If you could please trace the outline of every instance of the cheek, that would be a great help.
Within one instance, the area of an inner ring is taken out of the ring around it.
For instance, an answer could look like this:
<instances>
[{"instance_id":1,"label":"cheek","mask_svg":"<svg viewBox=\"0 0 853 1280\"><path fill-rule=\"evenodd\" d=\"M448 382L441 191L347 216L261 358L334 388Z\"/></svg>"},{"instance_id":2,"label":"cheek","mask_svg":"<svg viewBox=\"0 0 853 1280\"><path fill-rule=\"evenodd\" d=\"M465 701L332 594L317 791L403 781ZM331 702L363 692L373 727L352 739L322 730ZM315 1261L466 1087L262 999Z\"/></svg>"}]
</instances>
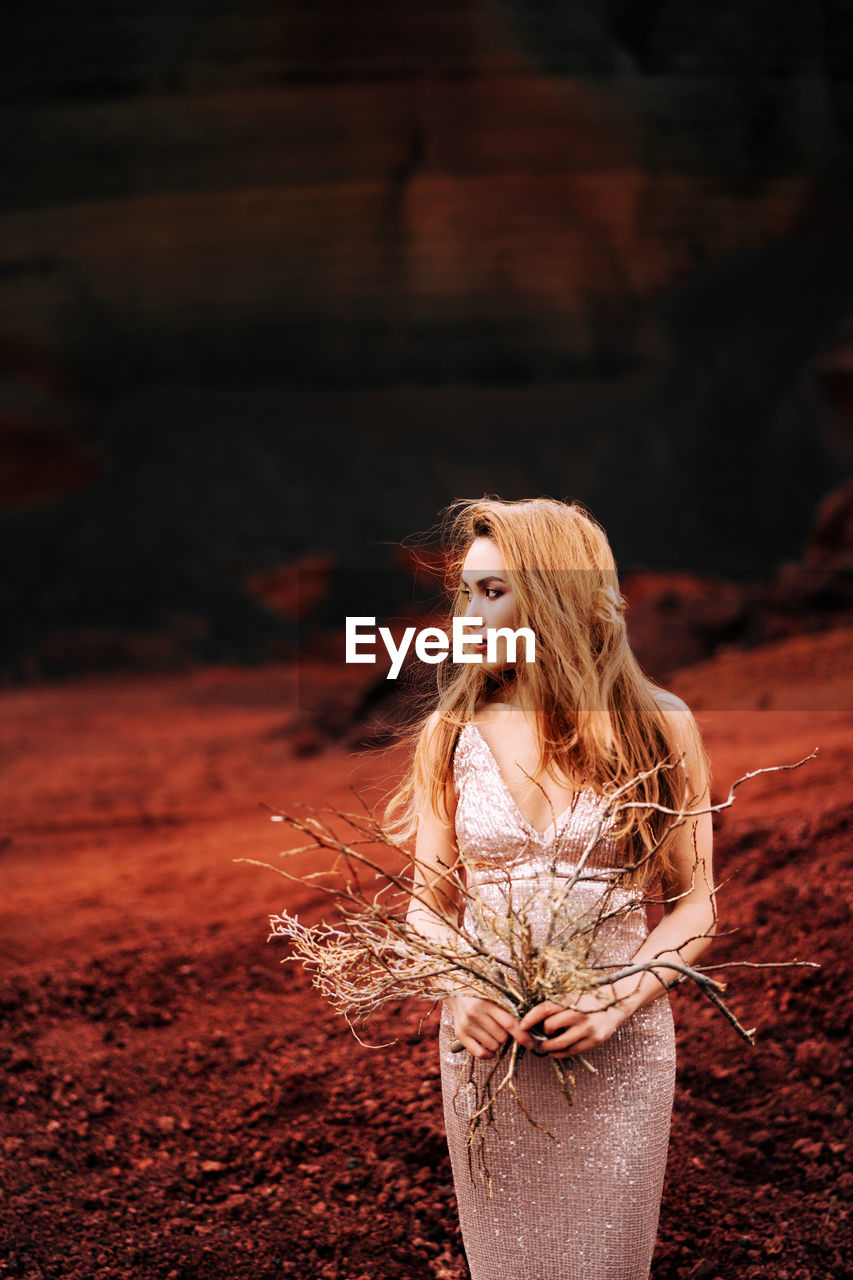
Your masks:
<instances>
[{"instance_id":1,"label":"cheek","mask_svg":"<svg viewBox=\"0 0 853 1280\"><path fill-rule=\"evenodd\" d=\"M502 599L495 602L495 606L490 621L490 625L497 627L508 627L512 629L516 629L516 623L515 619L516 611L514 601Z\"/></svg>"}]
</instances>

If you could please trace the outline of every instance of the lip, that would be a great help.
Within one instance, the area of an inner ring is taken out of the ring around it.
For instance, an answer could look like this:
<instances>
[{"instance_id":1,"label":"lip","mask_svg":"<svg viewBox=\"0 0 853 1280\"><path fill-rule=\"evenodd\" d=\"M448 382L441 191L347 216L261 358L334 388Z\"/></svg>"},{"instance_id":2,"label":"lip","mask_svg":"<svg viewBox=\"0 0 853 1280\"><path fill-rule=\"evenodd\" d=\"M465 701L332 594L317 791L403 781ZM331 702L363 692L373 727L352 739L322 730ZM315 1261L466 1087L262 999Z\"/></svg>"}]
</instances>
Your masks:
<instances>
[{"instance_id":1,"label":"lip","mask_svg":"<svg viewBox=\"0 0 853 1280\"><path fill-rule=\"evenodd\" d=\"M487 646L485 641L481 642L476 642L473 646L475 652L485 652Z\"/></svg>"}]
</instances>

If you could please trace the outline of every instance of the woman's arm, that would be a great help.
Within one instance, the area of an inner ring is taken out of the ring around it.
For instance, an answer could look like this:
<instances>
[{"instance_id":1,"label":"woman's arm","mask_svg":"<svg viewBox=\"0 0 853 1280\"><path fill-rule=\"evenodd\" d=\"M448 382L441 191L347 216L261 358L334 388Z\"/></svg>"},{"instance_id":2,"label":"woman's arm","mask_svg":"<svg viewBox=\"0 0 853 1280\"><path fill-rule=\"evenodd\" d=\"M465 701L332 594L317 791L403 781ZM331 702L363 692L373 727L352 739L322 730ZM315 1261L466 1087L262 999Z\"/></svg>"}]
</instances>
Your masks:
<instances>
[{"instance_id":1,"label":"woman's arm","mask_svg":"<svg viewBox=\"0 0 853 1280\"><path fill-rule=\"evenodd\" d=\"M461 906L459 888L458 853L455 836L455 814L456 800L452 785L449 781L444 796L449 816L447 820L436 814L425 798L419 813L415 850L413 894L407 913L407 922L424 936L439 943L458 941L459 933L456 927ZM536 1046L534 1040L522 1030L519 1021L496 1003L462 992L446 1000L453 1017L455 1035L476 1058L491 1057L512 1035L528 1048ZM439 719L437 710L429 720L428 765L430 773L440 766L433 749L433 734Z\"/></svg>"},{"instance_id":2,"label":"woman's arm","mask_svg":"<svg viewBox=\"0 0 853 1280\"><path fill-rule=\"evenodd\" d=\"M425 798L419 810L414 860L413 894L407 913L407 921L421 934L441 944L458 936L453 927L457 921L460 907L458 878L454 873L458 857L455 836L455 818L456 798L452 787L448 782L444 797L448 815L447 820L436 814ZM427 761L429 774L439 767L435 752L433 735L440 719L435 711L428 722Z\"/></svg>"},{"instance_id":3,"label":"woman's arm","mask_svg":"<svg viewBox=\"0 0 853 1280\"><path fill-rule=\"evenodd\" d=\"M527 1030L544 1020L544 1032L551 1038L539 1048L561 1059L585 1051L605 1042L632 1013L659 997L680 978L677 971L666 967L666 959L689 965L706 949L715 930L712 854L712 814L707 812L684 822L674 835L671 872L663 886L665 903L663 917L634 955L632 963L660 960L660 967L603 986L597 994L581 996L569 1010L552 1002L543 1002L528 1013L520 1025ZM692 790L700 795L691 808L706 809L710 806L710 788L697 753L691 749L690 712L680 700L669 714L679 743L678 751L685 751L685 764Z\"/></svg>"}]
</instances>

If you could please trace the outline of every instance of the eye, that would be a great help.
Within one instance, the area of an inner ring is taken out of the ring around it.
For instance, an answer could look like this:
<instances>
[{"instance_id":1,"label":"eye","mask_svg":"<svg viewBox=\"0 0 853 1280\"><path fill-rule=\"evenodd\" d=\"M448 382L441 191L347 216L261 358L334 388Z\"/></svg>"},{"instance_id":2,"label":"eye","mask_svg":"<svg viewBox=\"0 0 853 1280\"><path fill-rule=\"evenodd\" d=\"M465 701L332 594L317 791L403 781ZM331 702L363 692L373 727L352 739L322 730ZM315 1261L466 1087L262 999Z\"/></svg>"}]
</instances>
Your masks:
<instances>
[{"instance_id":1,"label":"eye","mask_svg":"<svg viewBox=\"0 0 853 1280\"><path fill-rule=\"evenodd\" d=\"M500 598L504 594L500 589L494 588L484 588L483 593L488 600L495 600ZM462 596L470 597L471 593L470 589L464 587L460 587L459 590Z\"/></svg>"}]
</instances>

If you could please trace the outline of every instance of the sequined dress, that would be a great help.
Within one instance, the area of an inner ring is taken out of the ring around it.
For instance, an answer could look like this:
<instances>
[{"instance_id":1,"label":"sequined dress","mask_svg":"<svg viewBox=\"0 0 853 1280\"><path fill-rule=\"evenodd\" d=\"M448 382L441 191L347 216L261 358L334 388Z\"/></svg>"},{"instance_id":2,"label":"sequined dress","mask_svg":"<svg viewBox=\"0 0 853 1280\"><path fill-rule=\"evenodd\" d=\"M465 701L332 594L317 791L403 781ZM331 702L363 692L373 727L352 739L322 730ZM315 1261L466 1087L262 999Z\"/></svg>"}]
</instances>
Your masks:
<instances>
[{"instance_id":1,"label":"sequined dress","mask_svg":"<svg viewBox=\"0 0 853 1280\"><path fill-rule=\"evenodd\" d=\"M596 1075L574 1064L574 1105L567 1104L552 1064L545 1056L526 1053L518 1065L517 1088L528 1112L552 1137L530 1123L505 1089L494 1102L494 1124L486 1139L492 1187L471 1172L467 1144L471 1070L476 1087L495 1063L451 1052L454 1026L446 1003L443 1007L439 1040L445 1122L464 1245L472 1280L648 1280L665 1171L675 1076L674 1028L668 996L662 995L631 1015L604 1044L585 1054ZM536 928L543 929L555 878L570 874L596 825L600 799L593 790L576 794L573 804L541 834L524 819L506 785L494 756L472 721L459 735L454 758L457 842L469 885L476 884L479 896L505 912L508 895L523 895ZM565 909L573 914L593 909L606 890L611 904L632 902L631 890L613 888L613 869L619 865L619 850L604 826L595 850L583 865L599 879L584 879L571 888ZM629 961L649 932L644 909L637 904L595 935L599 957L605 963ZM494 954L501 955L501 941L494 937Z\"/></svg>"}]
</instances>

